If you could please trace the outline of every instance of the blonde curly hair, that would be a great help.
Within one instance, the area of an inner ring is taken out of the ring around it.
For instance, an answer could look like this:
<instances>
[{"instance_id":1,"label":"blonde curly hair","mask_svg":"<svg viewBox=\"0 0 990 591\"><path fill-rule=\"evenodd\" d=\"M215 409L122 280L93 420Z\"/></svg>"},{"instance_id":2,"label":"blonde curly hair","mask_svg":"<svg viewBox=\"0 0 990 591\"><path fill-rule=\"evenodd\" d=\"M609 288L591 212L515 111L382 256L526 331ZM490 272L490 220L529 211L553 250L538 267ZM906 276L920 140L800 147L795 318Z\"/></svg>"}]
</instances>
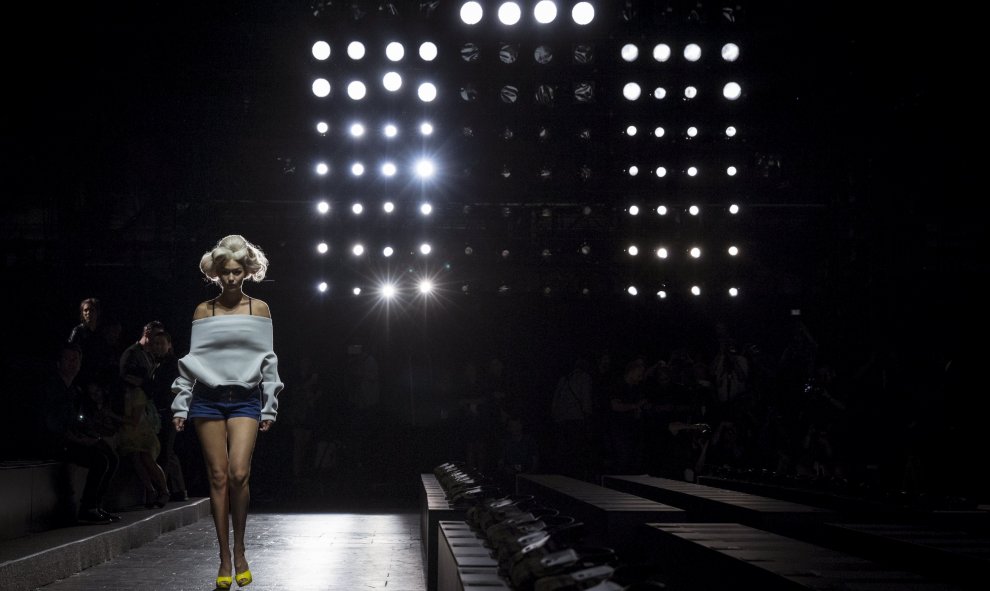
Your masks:
<instances>
[{"instance_id":1,"label":"blonde curly hair","mask_svg":"<svg viewBox=\"0 0 990 591\"><path fill-rule=\"evenodd\" d=\"M239 263L244 267L247 279L259 282L264 279L269 263L263 251L240 235L234 234L222 238L212 250L205 252L200 261L200 269L207 279L215 283L219 283L218 270L229 260L233 260Z\"/></svg>"}]
</instances>

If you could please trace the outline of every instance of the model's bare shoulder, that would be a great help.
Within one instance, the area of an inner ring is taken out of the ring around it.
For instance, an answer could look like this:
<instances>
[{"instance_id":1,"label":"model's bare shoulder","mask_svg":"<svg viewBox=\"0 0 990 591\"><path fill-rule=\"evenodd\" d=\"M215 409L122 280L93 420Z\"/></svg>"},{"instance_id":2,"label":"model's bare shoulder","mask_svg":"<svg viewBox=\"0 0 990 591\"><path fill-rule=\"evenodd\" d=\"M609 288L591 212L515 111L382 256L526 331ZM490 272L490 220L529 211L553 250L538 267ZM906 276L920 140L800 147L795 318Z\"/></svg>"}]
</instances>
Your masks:
<instances>
[{"instance_id":1,"label":"model's bare shoulder","mask_svg":"<svg viewBox=\"0 0 990 591\"><path fill-rule=\"evenodd\" d=\"M205 301L198 305L194 312L193 320L197 320L206 317L210 315L210 301Z\"/></svg>"},{"instance_id":2,"label":"model's bare shoulder","mask_svg":"<svg viewBox=\"0 0 990 591\"><path fill-rule=\"evenodd\" d=\"M255 315L260 316L271 318L271 312L269 307L267 303L262 300L254 299L253 301L254 305Z\"/></svg>"}]
</instances>

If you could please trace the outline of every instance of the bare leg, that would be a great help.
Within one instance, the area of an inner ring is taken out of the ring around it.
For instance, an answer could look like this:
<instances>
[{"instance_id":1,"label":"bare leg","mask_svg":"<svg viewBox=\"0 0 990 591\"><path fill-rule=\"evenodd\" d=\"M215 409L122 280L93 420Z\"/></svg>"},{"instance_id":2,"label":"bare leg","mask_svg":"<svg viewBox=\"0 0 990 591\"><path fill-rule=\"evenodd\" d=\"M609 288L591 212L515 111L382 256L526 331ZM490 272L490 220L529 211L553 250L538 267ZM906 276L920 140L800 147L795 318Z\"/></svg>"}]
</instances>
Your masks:
<instances>
[{"instance_id":1,"label":"bare leg","mask_svg":"<svg viewBox=\"0 0 990 591\"><path fill-rule=\"evenodd\" d=\"M227 429L229 436L229 464L228 473L230 508L234 531L233 550L235 571L239 573L249 569L245 556L245 534L247 515L250 498L249 481L252 457L259 429L257 420L245 417L236 417L227 420Z\"/></svg>"},{"instance_id":2,"label":"bare leg","mask_svg":"<svg viewBox=\"0 0 990 591\"><path fill-rule=\"evenodd\" d=\"M195 425L202 449L208 473L211 506L219 547L220 565L217 576L231 576L231 566L229 528L230 511L228 496L228 484L229 466L227 444L227 422L221 419L195 419Z\"/></svg>"}]
</instances>

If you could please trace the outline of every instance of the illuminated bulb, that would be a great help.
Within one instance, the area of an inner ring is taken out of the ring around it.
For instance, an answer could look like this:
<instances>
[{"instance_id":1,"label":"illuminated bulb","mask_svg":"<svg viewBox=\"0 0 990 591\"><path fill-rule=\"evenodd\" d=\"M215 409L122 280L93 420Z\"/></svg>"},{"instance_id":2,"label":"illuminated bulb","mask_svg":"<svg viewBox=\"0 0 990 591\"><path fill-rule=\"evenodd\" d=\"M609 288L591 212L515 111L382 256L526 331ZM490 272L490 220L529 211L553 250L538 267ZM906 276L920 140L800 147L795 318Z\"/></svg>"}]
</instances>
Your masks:
<instances>
[{"instance_id":1,"label":"illuminated bulb","mask_svg":"<svg viewBox=\"0 0 990 591\"><path fill-rule=\"evenodd\" d=\"M693 166L692 166L687 169L687 174L692 177L696 176L698 173L698 168Z\"/></svg>"},{"instance_id":2,"label":"illuminated bulb","mask_svg":"<svg viewBox=\"0 0 990 591\"><path fill-rule=\"evenodd\" d=\"M734 287L730 287L728 291L729 295L732 297L737 297L739 293L738 289Z\"/></svg>"},{"instance_id":3,"label":"illuminated bulb","mask_svg":"<svg viewBox=\"0 0 990 591\"><path fill-rule=\"evenodd\" d=\"M637 176L639 171L638 166L634 165L633 165L629 167L628 172L630 176Z\"/></svg>"},{"instance_id":4,"label":"illuminated bulb","mask_svg":"<svg viewBox=\"0 0 990 591\"><path fill-rule=\"evenodd\" d=\"M365 48L363 44L357 41L354 41L349 44L347 48L347 53L350 58L354 60L359 60L363 58L365 54Z\"/></svg>"},{"instance_id":5,"label":"illuminated bulb","mask_svg":"<svg viewBox=\"0 0 990 591\"><path fill-rule=\"evenodd\" d=\"M631 82L624 85L623 90L623 95L627 100L634 101L640 97L641 93L641 87L636 82Z\"/></svg>"},{"instance_id":6,"label":"illuminated bulb","mask_svg":"<svg viewBox=\"0 0 990 591\"><path fill-rule=\"evenodd\" d=\"M633 216L637 216L640 212L640 208L636 205L631 205L628 210L629 214Z\"/></svg>"},{"instance_id":7,"label":"illuminated bulb","mask_svg":"<svg viewBox=\"0 0 990 591\"><path fill-rule=\"evenodd\" d=\"M727 175L730 176L735 176L738 172L736 167L734 166L729 166L726 170Z\"/></svg>"},{"instance_id":8,"label":"illuminated bulb","mask_svg":"<svg viewBox=\"0 0 990 591\"><path fill-rule=\"evenodd\" d=\"M726 136L729 137L733 137L737 134L737 130L736 127L732 126L728 126L725 131Z\"/></svg>"},{"instance_id":9,"label":"illuminated bulb","mask_svg":"<svg viewBox=\"0 0 990 591\"><path fill-rule=\"evenodd\" d=\"M382 80L384 88L390 92L394 92L400 89L402 85L402 80L401 75L396 72L389 72L384 75Z\"/></svg>"},{"instance_id":10,"label":"illuminated bulb","mask_svg":"<svg viewBox=\"0 0 990 591\"><path fill-rule=\"evenodd\" d=\"M460 17L463 22L468 25L474 25L481 21L483 14L483 10L479 2L473 1L464 3L460 10Z\"/></svg>"},{"instance_id":11,"label":"illuminated bulb","mask_svg":"<svg viewBox=\"0 0 990 591\"><path fill-rule=\"evenodd\" d=\"M328 245L324 242L322 242L317 245L317 250L320 254L324 254L329 251L328 250Z\"/></svg>"},{"instance_id":12,"label":"illuminated bulb","mask_svg":"<svg viewBox=\"0 0 990 591\"><path fill-rule=\"evenodd\" d=\"M432 212L432 205L428 203L423 203L420 207L420 211L422 215L427 216L431 214Z\"/></svg>"},{"instance_id":13,"label":"illuminated bulb","mask_svg":"<svg viewBox=\"0 0 990 591\"><path fill-rule=\"evenodd\" d=\"M360 176L364 174L365 169L363 163L354 163L351 168L351 171L354 176Z\"/></svg>"},{"instance_id":14,"label":"illuminated bulb","mask_svg":"<svg viewBox=\"0 0 990 591\"><path fill-rule=\"evenodd\" d=\"M393 124L387 124L384 128L384 135L388 138L393 138L397 135L398 131L397 127Z\"/></svg>"},{"instance_id":15,"label":"illuminated bulb","mask_svg":"<svg viewBox=\"0 0 990 591\"><path fill-rule=\"evenodd\" d=\"M430 42L425 42L420 45L419 52L420 58L425 61L430 61L434 60L437 56L438 52L437 47L434 43Z\"/></svg>"},{"instance_id":16,"label":"illuminated bulb","mask_svg":"<svg viewBox=\"0 0 990 591\"><path fill-rule=\"evenodd\" d=\"M666 176L667 172L666 168L662 166L661 166L657 168L655 172L657 177L662 178Z\"/></svg>"},{"instance_id":17,"label":"illuminated bulb","mask_svg":"<svg viewBox=\"0 0 990 591\"><path fill-rule=\"evenodd\" d=\"M423 122L420 126L420 133L425 136L431 135L433 133L434 129L432 124L428 122Z\"/></svg>"},{"instance_id":18,"label":"illuminated bulb","mask_svg":"<svg viewBox=\"0 0 990 591\"><path fill-rule=\"evenodd\" d=\"M328 202L324 201L320 201L317 205L317 211L322 214L325 214L329 212L330 206Z\"/></svg>"},{"instance_id":19,"label":"illuminated bulb","mask_svg":"<svg viewBox=\"0 0 990 591\"><path fill-rule=\"evenodd\" d=\"M357 244L352 247L352 253L356 256L360 256L364 253L364 249L363 245L359 244Z\"/></svg>"},{"instance_id":20,"label":"illuminated bulb","mask_svg":"<svg viewBox=\"0 0 990 591\"><path fill-rule=\"evenodd\" d=\"M382 169L382 174L388 177L394 176L397 170L395 164L388 162L383 164Z\"/></svg>"},{"instance_id":21,"label":"illuminated bulb","mask_svg":"<svg viewBox=\"0 0 990 591\"><path fill-rule=\"evenodd\" d=\"M315 172L319 175L326 175L329 171L329 166L324 163L318 163L315 168Z\"/></svg>"},{"instance_id":22,"label":"illuminated bulb","mask_svg":"<svg viewBox=\"0 0 990 591\"><path fill-rule=\"evenodd\" d=\"M404 56L404 48L402 44L398 42L391 42L386 47L385 53L388 59L394 62L400 61Z\"/></svg>"},{"instance_id":23,"label":"illuminated bulb","mask_svg":"<svg viewBox=\"0 0 990 591\"><path fill-rule=\"evenodd\" d=\"M420 245L419 250L421 254L426 255L431 254L429 253L433 250L432 249L431 245L427 243L424 243Z\"/></svg>"},{"instance_id":24,"label":"illuminated bulb","mask_svg":"<svg viewBox=\"0 0 990 591\"><path fill-rule=\"evenodd\" d=\"M661 43L656 45L653 49L653 58L658 62L666 62L670 58L672 53L671 48L666 43Z\"/></svg>"},{"instance_id":25,"label":"illuminated bulb","mask_svg":"<svg viewBox=\"0 0 990 591\"><path fill-rule=\"evenodd\" d=\"M656 210L659 215L663 216L667 215L668 211L668 208L664 205L659 205Z\"/></svg>"},{"instance_id":26,"label":"illuminated bulb","mask_svg":"<svg viewBox=\"0 0 990 591\"><path fill-rule=\"evenodd\" d=\"M734 215L739 213L740 209L738 205L736 204L731 204L729 207L729 212Z\"/></svg>"},{"instance_id":27,"label":"illuminated bulb","mask_svg":"<svg viewBox=\"0 0 990 591\"><path fill-rule=\"evenodd\" d=\"M685 58L689 61L694 62L701 58L701 50L700 46L694 43L690 44L686 45L683 54Z\"/></svg>"},{"instance_id":28,"label":"illuminated bulb","mask_svg":"<svg viewBox=\"0 0 990 591\"><path fill-rule=\"evenodd\" d=\"M353 295L357 296L361 294L361 290L362 291L360 287L354 287L352 290Z\"/></svg>"},{"instance_id":29,"label":"illuminated bulb","mask_svg":"<svg viewBox=\"0 0 990 591\"><path fill-rule=\"evenodd\" d=\"M554 21L557 15L557 6L552 0L542 0L534 6L534 17L540 24L548 24Z\"/></svg>"},{"instance_id":30,"label":"illuminated bulb","mask_svg":"<svg viewBox=\"0 0 990 591\"><path fill-rule=\"evenodd\" d=\"M387 213L391 213L395 210L395 206L393 202L389 201L386 201L383 205L383 210Z\"/></svg>"},{"instance_id":31,"label":"illuminated bulb","mask_svg":"<svg viewBox=\"0 0 990 591\"><path fill-rule=\"evenodd\" d=\"M628 248L628 254L631 256L637 256L639 251L638 252L638 247L634 245L630 245Z\"/></svg>"},{"instance_id":32,"label":"illuminated bulb","mask_svg":"<svg viewBox=\"0 0 990 591\"><path fill-rule=\"evenodd\" d=\"M656 249L656 256L659 258L664 259L668 258L668 252L666 248L661 247Z\"/></svg>"},{"instance_id":33,"label":"illuminated bulb","mask_svg":"<svg viewBox=\"0 0 990 591\"><path fill-rule=\"evenodd\" d=\"M721 55L723 59L728 62L733 62L737 60L740 53L740 49L738 45L734 43L727 43L721 47Z\"/></svg>"},{"instance_id":34,"label":"illuminated bulb","mask_svg":"<svg viewBox=\"0 0 990 591\"><path fill-rule=\"evenodd\" d=\"M323 61L329 58L331 54L331 47L326 41L317 41L312 47L312 54L315 59Z\"/></svg>"},{"instance_id":35,"label":"illuminated bulb","mask_svg":"<svg viewBox=\"0 0 990 591\"><path fill-rule=\"evenodd\" d=\"M363 124L359 123L353 123L350 127L350 134L354 137L361 137L364 135L365 131Z\"/></svg>"},{"instance_id":36,"label":"illuminated bulb","mask_svg":"<svg viewBox=\"0 0 990 591\"><path fill-rule=\"evenodd\" d=\"M497 14L499 19L503 24L511 26L517 24L521 17L521 10L519 6L516 2L504 2L499 8Z\"/></svg>"},{"instance_id":37,"label":"illuminated bulb","mask_svg":"<svg viewBox=\"0 0 990 591\"><path fill-rule=\"evenodd\" d=\"M661 100L665 98L667 94L667 90L662 87L657 87L654 91L653 95L656 99Z\"/></svg>"},{"instance_id":38,"label":"illuminated bulb","mask_svg":"<svg viewBox=\"0 0 990 591\"><path fill-rule=\"evenodd\" d=\"M392 284L384 284L381 291L382 295L387 299L392 298L396 293L396 287Z\"/></svg>"},{"instance_id":39,"label":"illuminated bulb","mask_svg":"<svg viewBox=\"0 0 990 591\"><path fill-rule=\"evenodd\" d=\"M572 9L572 18L576 24L583 26L591 23L594 18L595 12L594 8L590 2L578 2Z\"/></svg>"},{"instance_id":40,"label":"illuminated bulb","mask_svg":"<svg viewBox=\"0 0 990 591\"><path fill-rule=\"evenodd\" d=\"M318 291L322 292L326 292L327 291L329 286L326 282L320 282L317 287Z\"/></svg>"},{"instance_id":41,"label":"illuminated bulb","mask_svg":"<svg viewBox=\"0 0 990 591\"><path fill-rule=\"evenodd\" d=\"M699 286L692 286L690 290L692 294L696 296L700 296L701 294L701 290Z\"/></svg>"},{"instance_id":42,"label":"illuminated bulb","mask_svg":"<svg viewBox=\"0 0 990 591\"><path fill-rule=\"evenodd\" d=\"M329 126L325 121L321 121L316 124L316 129L318 133L322 134L326 134L329 130Z\"/></svg>"},{"instance_id":43,"label":"illuminated bulb","mask_svg":"<svg viewBox=\"0 0 990 591\"><path fill-rule=\"evenodd\" d=\"M387 246L383 248L383 256L387 258L392 256L394 254L394 250L391 246Z\"/></svg>"},{"instance_id":44,"label":"illuminated bulb","mask_svg":"<svg viewBox=\"0 0 990 591\"><path fill-rule=\"evenodd\" d=\"M664 290L659 290L657 293L657 297L661 299L665 299L667 296L667 292Z\"/></svg>"},{"instance_id":45,"label":"illuminated bulb","mask_svg":"<svg viewBox=\"0 0 990 591\"><path fill-rule=\"evenodd\" d=\"M326 97L330 94L331 86L328 80L321 78L319 78L313 81L312 87L312 91L315 96L322 98Z\"/></svg>"},{"instance_id":46,"label":"illuminated bulb","mask_svg":"<svg viewBox=\"0 0 990 591\"><path fill-rule=\"evenodd\" d=\"M726 99L733 100L737 100L741 95L741 86L735 82L731 82L726 84L723 88L723 95Z\"/></svg>"},{"instance_id":47,"label":"illuminated bulb","mask_svg":"<svg viewBox=\"0 0 990 591\"><path fill-rule=\"evenodd\" d=\"M660 138L664 136L665 135L665 131L663 127L657 126L654 131L654 135L658 138Z\"/></svg>"},{"instance_id":48,"label":"illuminated bulb","mask_svg":"<svg viewBox=\"0 0 990 591\"><path fill-rule=\"evenodd\" d=\"M363 211L363 207L360 203L356 203L352 205L352 212L356 215L360 215Z\"/></svg>"},{"instance_id":49,"label":"illuminated bulb","mask_svg":"<svg viewBox=\"0 0 990 591\"><path fill-rule=\"evenodd\" d=\"M353 81L348 84L347 91L349 97L354 100L362 100L366 95L366 88L363 82L357 81Z\"/></svg>"},{"instance_id":50,"label":"illuminated bulb","mask_svg":"<svg viewBox=\"0 0 990 591\"><path fill-rule=\"evenodd\" d=\"M433 285L431 281L427 280L423 280L419 282L419 291L423 294L427 294L431 293L433 289Z\"/></svg>"},{"instance_id":51,"label":"illuminated bulb","mask_svg":"<svg viewBox=\"0 0 990 591\"><path fill-rule=\"evenodd\" d=\"M697 216L700 212L700 208L696 205L691 205L688 210L689 214L693 216Z\"/></svg>"},{"instance_id":52,"label":"illuminated bulb","mask_svg":"<svg viewBox=\"0 0 990 591\"><path fill-rule=\"evenodd\" d=\"M421 101L426 102L432 102L436 98L437 94L436 86L431 83L424 83L419 86L417 93Z\"/></svg>"},{"instance_id":53,"label":"illuminated bulb","mask_svg":"<svg viewBox=\"0 0 990 591\"><path fill-rule=\"evenodd\" d=\"M629 285L626 291L630 294L630 295L635 296L638 294L638 290L635 286Z\"/></svg>"},{"instance_id":54,"label":"illuminated bulb","mask_svg":"<svg viewBox=\"0 0 990 591\"><path fill-rule=\"evenodd\" d=\"M626 128L626 134L630 136L634 136L636 135L638 131L636 126L632 125L631 125Z\"/></svg>"},{"instance_id":55,"label":"illuminated bulb","mask_svg":"<svg viewBox=\"0 0 990 591\"><path fill-rule=\"evenodd\" d=\"M638 47L633 44L625 44L621 49L621 56L623 60L627 62L631 62L635 61L638 57L639 53Z\"/></svg>"},{"instance_id":56,"label":"illuminated bulb","mask_svg":"<svg viewBox=\"0 0 990 591\"><path fill-rule=\"evenodd\" d=\"M735 246L730 246L728 249L728 254L731 256L737 256L739 253L739 249Z\"/></svg>"},{"instance_id":57,"label":"illuminated bulb","mask_svg":"<svg viewBox=\"0 0 990 591\"><path fill-rule=\"evenodd\" d=\"M694 258L700 258L701 254L701 252L700 248L696 247L692 247L690 250L690 256Z\"/></svg>"}]
</instances>

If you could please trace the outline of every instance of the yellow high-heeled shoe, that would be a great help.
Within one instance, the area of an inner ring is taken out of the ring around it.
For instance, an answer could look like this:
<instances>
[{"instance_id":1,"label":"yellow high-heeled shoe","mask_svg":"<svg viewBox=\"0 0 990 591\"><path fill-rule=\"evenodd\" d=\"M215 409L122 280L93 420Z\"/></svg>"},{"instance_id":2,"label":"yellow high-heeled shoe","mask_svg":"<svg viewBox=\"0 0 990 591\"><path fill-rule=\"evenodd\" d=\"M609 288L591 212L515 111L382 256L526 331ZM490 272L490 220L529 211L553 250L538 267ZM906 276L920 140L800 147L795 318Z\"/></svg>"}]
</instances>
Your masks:
<instances>
[{"instance_id":1,"label":"yellow high-heeled shoe","mask_svg":"<svg viewBox=\"0 0 990 591\"><path fill-rule=\"evenodd\" d=\"M250 569L246 569L245 571L237 573L235 579L240 587L246 586L252 582L253 578Z\"/></svg>"},{"instance_id":2,"label":"yellow high-heeled shoe","mask_svg":"<svg viewBox=\"0 0 990 591\"><path fill-rule=\"evenodd\" d=\"M230 589L232 585L233 579L231 576L216 576L216 589Z\"/></svg>"}]
</instances>

